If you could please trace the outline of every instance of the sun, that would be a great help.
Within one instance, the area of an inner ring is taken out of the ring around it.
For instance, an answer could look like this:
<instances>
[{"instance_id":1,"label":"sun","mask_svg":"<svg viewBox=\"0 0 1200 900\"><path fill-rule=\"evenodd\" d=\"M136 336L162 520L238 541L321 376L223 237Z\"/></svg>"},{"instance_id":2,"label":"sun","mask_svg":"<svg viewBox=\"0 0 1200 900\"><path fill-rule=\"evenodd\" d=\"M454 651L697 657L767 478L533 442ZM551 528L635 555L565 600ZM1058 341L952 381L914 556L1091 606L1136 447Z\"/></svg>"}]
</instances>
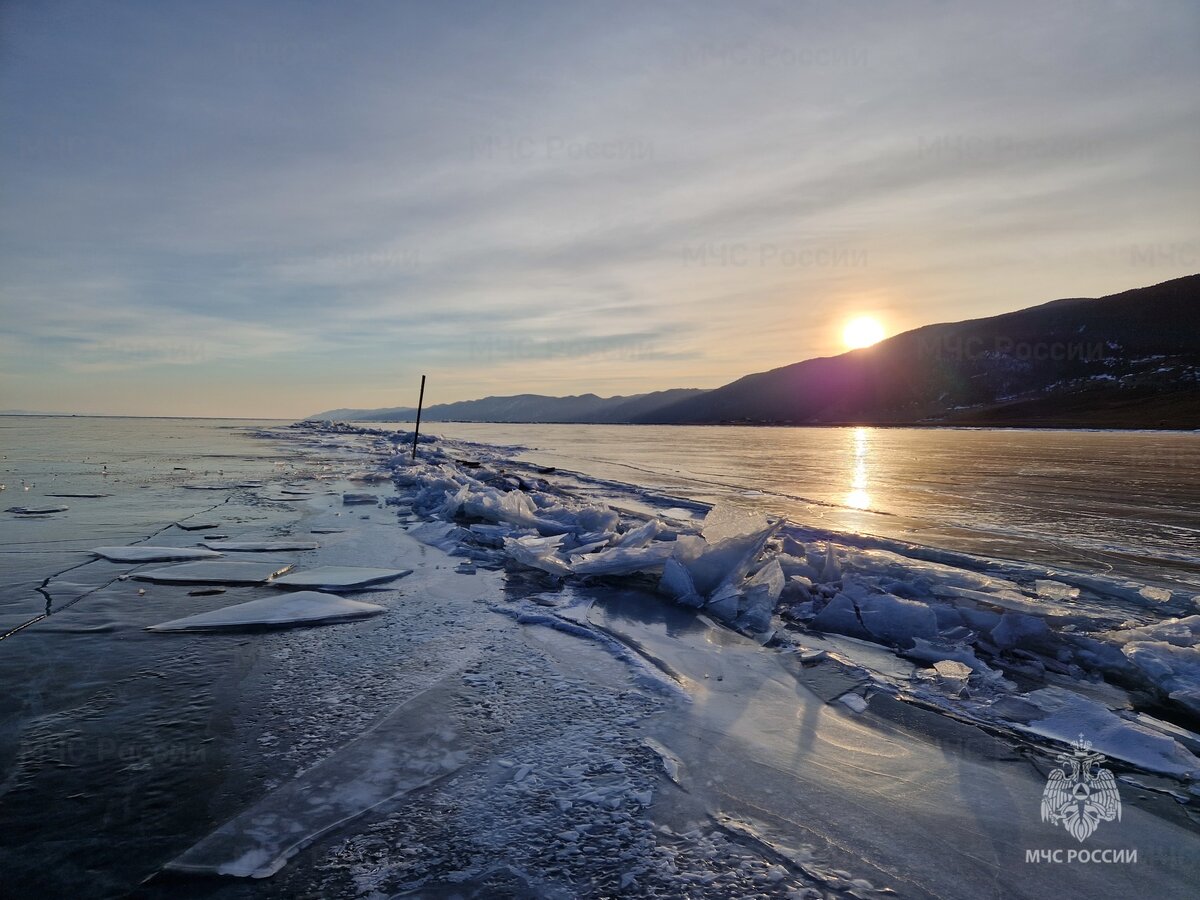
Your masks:
<instances>
[{"instance_id":1,"label":"sun","mask_svg":"<svg viewBox=\"0 0 1200 900\"><path fill-rule=\"evenodd\" d=\"M849 321L845 326L843 332L843 340L846 347L851 350L868 347L880 341L884 336L884 330L882 324L875 318L868 316L860 316Z\"/></svg>"}]
</instances>

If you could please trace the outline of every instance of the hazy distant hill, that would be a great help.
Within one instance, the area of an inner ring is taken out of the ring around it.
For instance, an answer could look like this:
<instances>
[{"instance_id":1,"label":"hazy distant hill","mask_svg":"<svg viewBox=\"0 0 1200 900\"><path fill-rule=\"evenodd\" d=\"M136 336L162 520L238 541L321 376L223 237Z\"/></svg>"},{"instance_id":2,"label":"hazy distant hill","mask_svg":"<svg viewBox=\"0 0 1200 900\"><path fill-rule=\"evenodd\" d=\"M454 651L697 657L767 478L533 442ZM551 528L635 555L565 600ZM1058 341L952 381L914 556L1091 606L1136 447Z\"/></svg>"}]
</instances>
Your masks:
<instances>
[{"instance_id":1,"label":"hazy distant hill","mask_svg":"<svg viewBox=\"0 0 1200 900\"><path fill-rule=\"evenodd\" d=\"M744 377L728 385L635 418L637 422L676 423L752 422L811 424L844 423L925 423L1200 428L1200 275L1195 275L1098 299L1065 299L989 318L923 327L837 357L815 359Z\"/></svg>"},{"instance_id":2,"label":"hazy distant hill","mask_svg":"<svg viewBox=\"0 0 1200 900\"><path fill-rule=\"evenodd\" d=\"M751 375L714 390L672 390L628 397L600 398L593 394L560 398L535 395L495 397L429 407L424 416L431 421L709 424L714 423L813 424L931 424L1200 429L1200 275L1194 275L1097 299L1065 299L989 318L922 327L840 356L814 359ZM415 409L343 410L313 416L356 421L411 421Z\"/></svg>"},{"instance_id":3,"label":"hazy distant hill","mask_svg":"<svg viewBox=\"0 0 1200 900\"><path fill-rule=\"evenodd\" d=\"M694 389L675 389L639 395L602 398L594 394L560 397L527 394L505 397L494 397L429 406L422 414L423 421L495 422L508 423L536 422L547 423L620 423L632 421L637 416L652 415L661 407L704 393ZM386 408L382 409L336 409L313 415L312 419L352 421L401 422L412 421L416 413L416 408Z\"/></svg>"}]
</instances>

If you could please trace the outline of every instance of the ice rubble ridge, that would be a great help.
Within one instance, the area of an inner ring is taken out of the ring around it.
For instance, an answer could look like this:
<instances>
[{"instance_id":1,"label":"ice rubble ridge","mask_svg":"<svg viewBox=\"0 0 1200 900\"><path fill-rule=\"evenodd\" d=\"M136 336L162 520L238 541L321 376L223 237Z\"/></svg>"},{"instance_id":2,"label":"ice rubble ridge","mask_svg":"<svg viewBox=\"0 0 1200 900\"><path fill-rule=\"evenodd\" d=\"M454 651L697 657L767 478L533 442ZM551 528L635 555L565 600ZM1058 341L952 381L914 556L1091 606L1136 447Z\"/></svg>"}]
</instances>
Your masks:
<instances>
[{"instance_id":1,"label":"ice rubble ridge","mask_svg":"<svg viewBox=\"0 0 1200 900\"><path fill-rule=\"evenodd\" d=\"M303 427L334 433L376 437L401 496L388 501L421 520L409 530L416 538L483 566L515 565L541 571L554 578L632 577L678 604L698 610L766 644L785 620L802 629L842 635L883 645L926 665L958 663L960 693L969 681L978 695L1004 695L1015 689L1015 678L1028 690L1058 675L1082 681L1099 676L1142 694L1193 728L1200 718L1200 616L1174 618L1138 628L1113 628L1083 614L1074 605L1079 588L1040 578L1025 588L1010 579L888 552L840 546L829 540L799 540L800 529L722 504L712 508L698 532L693 523L664 518L623 517L608 506L579 501L541 477L520 477L505 470L510 461L496 448L464 444L477 457L464 463L462 446L452 456L446 444L424 434L416 463L411 462L412 434L338 424L307 423Z\"/></svg>"}]
</instances>

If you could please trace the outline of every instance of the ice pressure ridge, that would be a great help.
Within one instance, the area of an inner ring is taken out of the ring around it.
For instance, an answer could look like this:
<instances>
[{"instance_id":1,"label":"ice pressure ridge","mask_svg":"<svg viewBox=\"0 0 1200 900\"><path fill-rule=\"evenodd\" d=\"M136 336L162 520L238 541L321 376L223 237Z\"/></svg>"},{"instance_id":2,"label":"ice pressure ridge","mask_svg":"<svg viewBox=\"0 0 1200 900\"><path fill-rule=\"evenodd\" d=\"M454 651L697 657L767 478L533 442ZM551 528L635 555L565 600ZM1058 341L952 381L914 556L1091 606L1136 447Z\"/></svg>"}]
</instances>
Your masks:
<instances>
[{"instance_id":1,"label":"ice pressure ridge","mask_svg":"<svg viewBox=\"0 0 1200 900\"><path fill-rule=\"evenodd\" d=\"M411 435L338 425L305 425L329 447L342 435L375 438L380 468L359 478L390 474L401 495L392 499L413 537L464 559L464 565L528 570L549 583L599 578L650 587L667 601L691 608L760 641L811 655L814 649L868 673L877 689L954 709L957 714L1055 738L1083 725L1105 734L1100 751L1152 771L1190 779L1200 773L1200 737L1200 617L1196 597L1185 587L1172 589L847 535L824 533L725 505L715 506L698 522L694 504L628 486L535 470L502 448L425 439L415 464L410 458ZM885 650L884 657L917 665L880 664L872 646Z\"/></svg>"}]
</instances>

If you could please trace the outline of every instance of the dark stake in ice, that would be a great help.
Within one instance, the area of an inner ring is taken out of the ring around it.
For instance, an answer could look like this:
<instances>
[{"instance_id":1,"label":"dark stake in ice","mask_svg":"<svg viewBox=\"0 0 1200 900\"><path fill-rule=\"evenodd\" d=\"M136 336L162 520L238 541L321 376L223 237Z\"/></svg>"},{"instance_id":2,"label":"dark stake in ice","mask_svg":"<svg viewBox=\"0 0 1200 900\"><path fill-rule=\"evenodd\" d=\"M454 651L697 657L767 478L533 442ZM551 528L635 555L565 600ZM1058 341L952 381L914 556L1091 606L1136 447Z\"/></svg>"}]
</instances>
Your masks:
<instances>
[{"instance_id":1,"label":"dark stake in ice","mask_svg":"<svg viewBox=\"0 0 1200 900\"><path fill-rule=\"evenodd\" d=\"M423 403L423 398L426 376L422 374L419 397L418 408L415 422L413 443L412 456L412 461L415 462L419 432L420 422Z\"/></svg>"}]
</instances>

